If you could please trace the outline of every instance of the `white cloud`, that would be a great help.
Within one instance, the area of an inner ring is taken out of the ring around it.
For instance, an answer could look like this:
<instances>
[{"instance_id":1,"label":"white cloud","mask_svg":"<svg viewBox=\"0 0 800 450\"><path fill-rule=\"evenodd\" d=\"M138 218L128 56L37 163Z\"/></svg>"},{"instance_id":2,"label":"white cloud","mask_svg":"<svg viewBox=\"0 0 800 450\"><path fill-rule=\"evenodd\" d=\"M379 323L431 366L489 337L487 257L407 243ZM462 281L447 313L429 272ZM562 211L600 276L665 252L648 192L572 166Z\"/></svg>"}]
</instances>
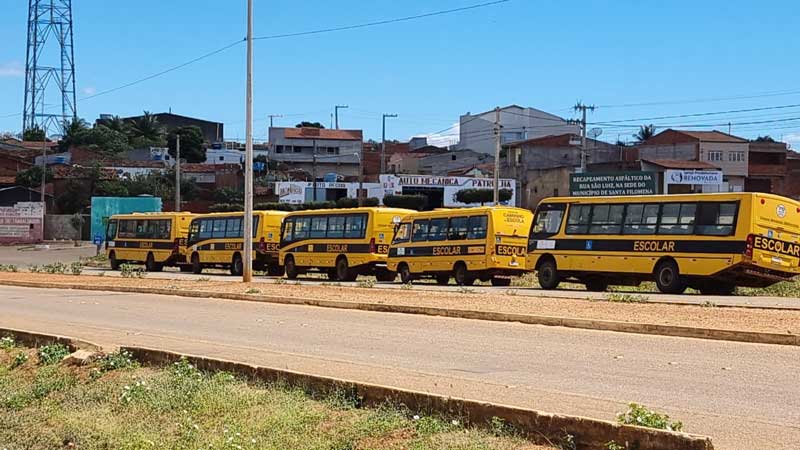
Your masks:
<instances>
[{"instance_id":1,"label":"white cloud","mask_svg":"<svg viewBox=\"0 0 800 450\"><path fill-rule=\"evenodd\" d=\"M86 87L82 89L83 94L88 95L92 95L96 93L97 93L97 89L94 87Z\"/></svg>"},{"instance_id":2,"label":"white cloud","mask_svg":"<svg viewBox=\"0 0 800 450\"><path fill-rule=\"evenodd\" d=\"M417 137L427 137L428 143L430 145L445 147L457 144L459 140L460 131L460 123L456 122L450 127L440 132L417 135Z\"/></svg>"},{"instance_id":3,"label":"white cloud","mask_svg":"<svg viewBox=\"0 0 800 450\"><path fill-rule=\"evenodd\" d=\"M0 77L20 77L24 76L25 71L23 65L18 61L11 61L4 63L0 63Z\"/></svg>"}]
</instances>

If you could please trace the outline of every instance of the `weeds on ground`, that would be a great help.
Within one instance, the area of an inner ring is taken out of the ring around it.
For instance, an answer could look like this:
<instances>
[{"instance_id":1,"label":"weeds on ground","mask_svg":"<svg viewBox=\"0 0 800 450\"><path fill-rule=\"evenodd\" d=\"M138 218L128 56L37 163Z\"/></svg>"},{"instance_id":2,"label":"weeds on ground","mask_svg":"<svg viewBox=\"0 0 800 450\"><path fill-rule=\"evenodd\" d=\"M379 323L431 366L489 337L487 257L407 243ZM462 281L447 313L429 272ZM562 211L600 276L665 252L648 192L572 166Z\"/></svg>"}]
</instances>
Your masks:
<instances>
[{"instance_id":1,"label":"weeds on ground","mask_svg":"<svg viewBox=\"0 0 800 450\"><path fill-rule=\"evenodd\" d=\"M361 288L373 288L375 285L375 281L371 279L363 279L358 281L357 286Z\"/></svg>"},{"instance_id":2,"label":"weeds on ground","mask_svg":"<svg viewBox=\"0 0 800 450\"><path fill-rule=\"evenodd\" d=\"M29 358L27 354L24 352L18 352L15 356L10 365L9 364L9 369L13 370L21 366L27 362Z\"/></svg>"},{"instance_id":3,"label":"weeds on ground","mask_svg":"<svg viewBox=\"0 0 800 450\"><path fill-rule=\"evenodd\" d=\"M276 278L274 281L275 284L281 285L286 283L286 279L282 278Z\"/></svg>"},{"instance_id":4,"label":"weeds on ground","mask_svg":"<svg viewBox=\"0 0 800 450\"><path fill-rule=\"evenodd\" d=\"M82 271L83 271L84 265L83 263L79 261L75 261L70 264L69 269L70 273L73 275L81 275Z\"/></svg>"},{"instance_id":5,"label":"weeds on ground","mask_svg":"<svg viewBox=\"0 0 800 450\"><path fill-rule=\"evenodd\" d=\"M0 264L0 272L18 272L18 268L16 265L10 264Z\"/></svg>"},{"instance_id":6,"label":"weeds on ground","mask_svg":"<svg viewBox=\"0 0 800 450\"><path fill-rule=\"evenodd\" d=\"M211 281L211 279L210 277L202 276L204 277L199 277L195 280L198 282L207 282Z\"/></svg>"},{"instance_id":7,"label":"weeds on ground","mask_svg":"<svg viewBox=\"0 0 800 450\"><path fill-rule=\"evenodd\" d=\"M457 290L458 293L463 294L474 294L476 290L465 286L459 286Z\"/></svg>"},{"instance_id":8,"label":"weeds on ground","mask_svg":"<svg viewBox=\"0 0 800 450\"><path fill-rule=\"evenodd\" d=\"M737 288L736 294L746 296L764 296L787 297L800 297L800 278L790 281L780 282L765 288L751 288L741 287Z\"/></svg>"},{"instance_id":9,"label":"weeds on ground","mask_svg":"<svg viewBox=\"0 0 800 450\"><path fill-rule=\"evenodd\" d=\"M613 440L604 444L605 449L608 450L626 450L626 447L622 445L617 443Z\"/></svg>"},{"instance_id":10,"label":"weeds on ground","mask_svg":"<svg viewBox=\"0 0 800 450\"><path fill-rule=\"evenodd\" d=\"M43 346L38 349L38 359L40 365L51 365L59 362L71 353L69 349L64 344L57 343Z\"/></svg>"},{"instance_id":11,"label":"weeds on ground","mask_svg":"<svg viewBox=\"0 0 800 450\"><path fill-rule=\"evenodd\" d=\"M400 289L405 290L412 290L413 288L413 284L409 282L410 283L405 283L401 284Z\"/></svg>"},{"instance_id":12,"label":"weeds on ground","mask_svg":"<svg viewBox=\"0 0 800 450\"><path fill-rule=\"evenodd\" d=\"M132 353L122 350L117 352L111 353L98 360L97 367L101 372L107 372L121 369L138 368L139 364L133 357Z\"/></svg>"},{"instance_id":13,"label":"weeds on ground","mask_svg":"<svg viewBox=\"0 0 800 450\"><path fill-rule=\"evenodd\" d=\"M245 292L245 294L257 294L261 293L261 290L256 288L248 288Z\"/></svg>"},{"instance_id":14,"label":"weeds on ground","mask_svg":"<svg viewBox=\"0 0 800 450\"><path fill-rule=\"evenodd\" d=\"M646 303L649 301L649 297L642 295L637 294L621 293L612 292L604 295L605 299L610 302L627 303Z\"/></svg>"},{"instance_id":15,"label":"weeds on ground","mask_svg":"<svg viewBox=\"0 0 800 450\"><path fill-rule=\"evenodd\" d=\"M629 403L629 408L627 412L621 413L617 417L618 421L622 424L641 426L650 428L661 429L671 431L681 431L684 425L679 421L672 421L668 415L659 413L648 409L644 406L636 403Z\"/></svg>"},{"instance_id":16,"label":"weeds on ground","mask_svg":"<svg viewBox=\"0 0 800 450\"><path fill-rule=\"evenodd\" d=\"M702 307L711 308L717 307L717 304L714 302L706 300L707 301L702 302L700 306Z\"/></svg>"},{"instance_id":17,"label":"weeds on ground","mask_svg":"<svg viewBox=\"0 0 800 450\"><path fill-rule=\"evenodd\" d=\"M505 295L510 296L516 296L518 295L518 291L515 289L506 289L505 291Z\"/></svg>"},{"instance_id":18,"label":"weeds on ground","mask_svg":"<svg viewBox=\"0 0 800 450\"><path fill-rule=\"evenodd\" d=\"M124 278L145 278L147 273L143 267L138 266L130 264L122 264L120 267L120 275Z\"/></svg>"},{"instance_id":19,"label":"weeds on ground","mask_svg":"<svg viewBox=\"0 0 800 450\"><path fill-rule=\"evenodd\" d=\"M16 342L13 336L5 336L1 338L0 339L0 349L5 349L7 350L16 347Z\"/></svg>"},{"instance_id":20,"label":"weeds on ground","mask_svg":"<svg viewBox=\"0 0 800 450\"><path fill-rule=\"evenodd\" d=\"M68 271L68 267L66 264L59 262L54 263L39 265L28 265L28 271L32 273L62 274L64 274Z\"/></svg>"}]
</instances>

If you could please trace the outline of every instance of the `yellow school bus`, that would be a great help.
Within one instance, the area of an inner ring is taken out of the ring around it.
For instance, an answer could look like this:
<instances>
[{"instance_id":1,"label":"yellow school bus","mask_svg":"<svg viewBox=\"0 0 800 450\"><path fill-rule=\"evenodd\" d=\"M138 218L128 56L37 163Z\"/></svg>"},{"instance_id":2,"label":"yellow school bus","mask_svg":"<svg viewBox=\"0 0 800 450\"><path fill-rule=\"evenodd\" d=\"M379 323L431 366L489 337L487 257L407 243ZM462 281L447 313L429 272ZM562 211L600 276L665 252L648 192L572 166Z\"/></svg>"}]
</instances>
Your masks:
<instances>
[{"instance_id":1,"label":"yellow school bus","mask_svg":"<svg viewBox=\"0 0 800 450\"><path fill-rule=\"evenodd\" d=\"M214 213L198 215L192 220L186 244L192 273L201 274L204 268L214 267L228 269L232 275L241 275L243 271L243 212L231 212L229 213ZM282 275L282 268L278 263L281 221L288 213L279 211L253 211L253 243L252 256L254 269L267 271L268 275Z\"/></svg>"},{"instance_id":2,"label":"yellow school bus","mask_svg":"<svg viewBox=\"0 0 800 450\"><path fill-rule=\"evenodd\" d=\"M326 273L331 280L354 281L358 275L375 275L379 281L393 281L397 274L386 269L386 259L393 236L395 223L413 211L403 209L376 207L352 208L301 211L289 213L284 220L281 237L280 262L285 268L286 276L291 279L309 271L320 271Z\"/></svg>"},{"instance_id":3,"label":"yellow school bus","mask_svg":"<svg viewBox=\"0 0 800 450\"><path fill-rule=\"evenodd\" d=\"M115 215L111 216L107 223L105 248L112 270L118 270L122 263L144 263L147 271L161 271L164 266L179 266L187 261L183 249L188 232L190 222L195 215L185 212L176 213L139 213Z\"/></svg>"},{"instance_id":4,"label":"yellow school bus","mask_svg":"<svg viewBox=\"0 0 800 450\"><path fill-rule=\"evenodd\" d=\"M634 285L646 280L654 280L663 293L682 293L688 286L703 293L725 295L733 293L736 286L765 287L779 281L789 280L800 273L800 202L775 195L758 193L716 193L711 194L662 195L646 196L548 198L539 203L530 235L528 269L536 269L541 287L554 290L562 280L573 280L586 285L588 290L603 291L610 285Z\"/></svg>"},{"instance_id":5,"label":"yellow school bus","mask_svg":"<svg viewBox=\"0 0 800 450\"><path fill-rule=\"evenodd\" d=\"M518 276L526 272L526 257L529 232L533 216L529 210L498 206L460 209L447 209L416 213L404 217L398 227L389 253L388 266L389 270L398 272L404 284L419 278L433 278L441 285L447 284L452 275L458 285L472 285L476 280L489 281L495 286L508 286L511 282L511 276Z\"/></svg>"}]
</instances>

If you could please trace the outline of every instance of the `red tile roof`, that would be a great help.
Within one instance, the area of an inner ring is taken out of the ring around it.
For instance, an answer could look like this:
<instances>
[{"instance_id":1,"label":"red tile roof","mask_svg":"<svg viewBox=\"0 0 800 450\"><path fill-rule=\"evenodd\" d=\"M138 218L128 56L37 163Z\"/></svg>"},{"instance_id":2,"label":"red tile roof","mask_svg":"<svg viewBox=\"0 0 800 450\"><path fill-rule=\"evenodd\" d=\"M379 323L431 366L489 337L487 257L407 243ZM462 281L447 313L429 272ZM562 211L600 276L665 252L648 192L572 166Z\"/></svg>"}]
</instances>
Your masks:
<instances>
[{"instance_id":1,"label":"red tile roof","mask_svg":"<svg viewBox=\"0 0 800 450\"><path fill-rule=\"evenodd\" d=\"M681 142L712 142L735 143L746 143L750 141L717 130L709 131L679 130L671 129L666 129L646 141L644 145L661 144L669 144Z\"/></svg>"},{"instance_id":2,"label":"red tile roof","mask_svg":"<svg viewBox=\"0 0 800 450\"><path fill-rule=\"evenodd\" d=\"M642 161L650 163L668 169L718 169L720 168L707 162L701 161L678 160L672 159L651 159L653 160L643 159Z\"/></svg>"},{"instance_id":3,"label":"red tile roof","mask_svg":"<svg viewBox=\"0 0 800 450\"><path fill-rule=\"evenodd\" d=\"M310 139L333 140L350 140L363 141L363 134L362 130L339 130L321 129L310 127L305 127L301 128L284 128L284 137L288 139Z\"/></svg>"}]
</instances>

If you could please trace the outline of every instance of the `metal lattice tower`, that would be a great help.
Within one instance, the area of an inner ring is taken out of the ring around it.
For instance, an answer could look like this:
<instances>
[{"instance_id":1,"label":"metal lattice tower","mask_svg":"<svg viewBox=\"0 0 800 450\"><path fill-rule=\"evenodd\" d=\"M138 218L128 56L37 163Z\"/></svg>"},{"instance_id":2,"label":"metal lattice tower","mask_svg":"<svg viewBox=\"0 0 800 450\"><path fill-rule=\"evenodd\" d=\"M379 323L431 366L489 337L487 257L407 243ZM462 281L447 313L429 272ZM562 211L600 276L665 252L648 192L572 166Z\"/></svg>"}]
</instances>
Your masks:
<instances>
[{"instance_id":1,"label":"metal lattice tower","mask_svg":"<svg viewBox=\"0 0 800 450\"><path fill-rule=\"evenodd\" d=\"M73 29L71 0L29 0L28 32L26 66L25 99L23 114L23 131L37 126L50 132L63 132L65 124L77 117L75 85L75 70L73 44ZM60 96L61 106L60 113L47 111L47 106L58 107L54 100ZM45 96L51 103L45 104Z\"/></svg>"}]
</instances>

